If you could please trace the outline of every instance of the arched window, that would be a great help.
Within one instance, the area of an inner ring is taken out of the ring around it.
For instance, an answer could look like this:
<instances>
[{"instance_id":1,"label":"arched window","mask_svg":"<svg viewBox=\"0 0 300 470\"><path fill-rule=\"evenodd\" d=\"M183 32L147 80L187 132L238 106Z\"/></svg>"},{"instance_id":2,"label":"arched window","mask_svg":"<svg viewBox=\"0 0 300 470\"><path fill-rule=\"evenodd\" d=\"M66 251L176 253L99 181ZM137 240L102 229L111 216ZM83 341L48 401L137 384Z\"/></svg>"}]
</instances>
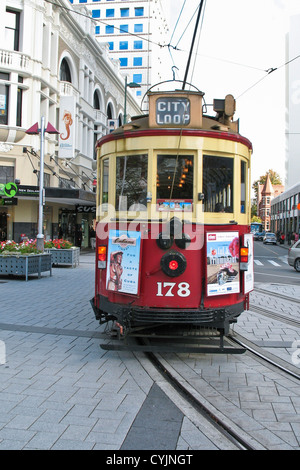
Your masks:
<instances>
[{"instance_id":1,"label":"arched window","mask_svg":"<svg viewBox=\"0 0 300 470\"><path fill-rule=\"evenodd\" d=\"M95 90L94 95L94 101L93 105L94 109L100 110L100 102L98 93Z\"/></svg>"},{"instance_id":2,"label":"arched window","mask_svg":"<svg viewBox=\"0 0 300 470\"><path fill-rule=\"evenodd\" d=\"M70 68L68 63L66 59L64 58L61 63L60 70L60 80L72 83L71 74Z\"/></svg>"},{"instance_id":3,"label":"arched window","mask_svg":"<svg viewBox=\"0 0 300 470\"><path fill-rule=\"evenodd\" d=\"M108 119L112 119L113 118L112 109L111 105L109 104L107 107L107 117Z\"/></svg>"}]
</instances>

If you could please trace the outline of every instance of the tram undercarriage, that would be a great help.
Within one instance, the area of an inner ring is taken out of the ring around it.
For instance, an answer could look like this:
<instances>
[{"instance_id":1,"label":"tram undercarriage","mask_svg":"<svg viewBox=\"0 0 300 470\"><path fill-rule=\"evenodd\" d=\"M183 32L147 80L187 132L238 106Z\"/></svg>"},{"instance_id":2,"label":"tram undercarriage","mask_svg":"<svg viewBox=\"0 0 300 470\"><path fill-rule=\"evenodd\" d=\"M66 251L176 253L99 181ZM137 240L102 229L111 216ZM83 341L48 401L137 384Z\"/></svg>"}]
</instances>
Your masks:
<instances>
[{"instance_id":1,"label":"tram undercarriage","mask_svg":"<svg viewBox=\"0 0 300 470\"><path fill-rule=\"evenodd\" d=\"M96 318L101 324L111 322L110 339L116 340L111 344L100 344L101 348L109 350L125 350L151 352L189 352L221 354L243 354L246 349L233 347L224 344L224 340L229 333L230 324L236 323L238 317L244 310L244 303L236 304L226 308L202 310L188 309L184 310L180 309L135 308L121 304L111 304L104 296L100 296L100 300L103 310L96 308L92 298L91 302Z\"/></svg>"}]
</instances>

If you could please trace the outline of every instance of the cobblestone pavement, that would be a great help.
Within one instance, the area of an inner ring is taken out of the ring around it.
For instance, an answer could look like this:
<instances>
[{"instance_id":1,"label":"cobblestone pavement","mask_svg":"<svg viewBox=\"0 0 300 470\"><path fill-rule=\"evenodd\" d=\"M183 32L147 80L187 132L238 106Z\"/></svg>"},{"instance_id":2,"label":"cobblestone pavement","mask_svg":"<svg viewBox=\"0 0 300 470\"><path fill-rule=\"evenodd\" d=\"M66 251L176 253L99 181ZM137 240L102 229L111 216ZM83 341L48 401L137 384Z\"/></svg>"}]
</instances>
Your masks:
<instances>
[{"instance_id":1,"label":"cobblestone pavement","mask_svg":"<svg viewBox=\"0 0 300 470\"><path fill-rule=\"evenodd\" d=\"M218 443L213 427L205 429L190 409L185 409L178 396L173 395L168 385L147 370L138 356L128 352L104 351L98 346L105 328L96 322L89 302L94 292L94 253L88 253L80 255L80 266L76 268L62 267L53 269L52 278L45 272L40 279L32 275L27 283L24 279L0 278L1 309L0 314L0 449L94 449L111 450L140 448L174 450L231 448L226 442ZM272 426L268 436L270 448L295 448L300 431L300 418L298 414L300 398L295 385L294 398L277 392L284 389L284 384L278 386L276 393L270 384L265 384L263 395L273 394L280 398L271 410L263 408L253 410L250 405L253 396L247 388L242 396L241 391L237 394L236 384L242 380L237 367L230 359L221 357L207 358L188 357L189 372L194 380L194 374L210 377L209 382L214 385L216 392L216 402L221 399L220 390L226 388L226 413L233 413L234 400L249 403L249 427L265 419L261 432ZM256 340L266 339L266 326L249 312L242 316L238 324L239 331L244 331ZM284 333L273 329L267 340L290 341L296 337L294 328L287 328ZM292 412L297 419L293 423L278 419ZM247 375L256 391L259 384L255 384L254 374ZM295 289L294 295L299 297L299 288L289 286L284 289ZM274 435L274 416L279 431ZM244 360L239 359L240 370ZM228 375L224 385L224 374Z\"/></svg>"}]
</instances>

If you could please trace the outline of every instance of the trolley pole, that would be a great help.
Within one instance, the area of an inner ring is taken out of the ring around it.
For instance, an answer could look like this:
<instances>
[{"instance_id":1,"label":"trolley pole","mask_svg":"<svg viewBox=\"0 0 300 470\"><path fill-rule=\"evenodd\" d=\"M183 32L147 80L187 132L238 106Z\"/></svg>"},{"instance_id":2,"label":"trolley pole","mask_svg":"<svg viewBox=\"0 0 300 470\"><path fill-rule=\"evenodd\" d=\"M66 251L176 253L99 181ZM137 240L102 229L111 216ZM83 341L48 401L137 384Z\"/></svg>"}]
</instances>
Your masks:
<instances>
[{"instance_id":1,"label":"trolley pole","mask_svg":"<svg viewBox=\"0 0 300 470\"><path fill-rule=\"evenodd\" d=\"M186 89L185 88L186 83L189 69L192 55L194 45L196 37L198 27L203 6L204 0L201 0L200 4L199 5L197 18L192 41L190 49L190 51L187 64L184 78L183 83L182 90Z\"/></svg>"}]
</instances>

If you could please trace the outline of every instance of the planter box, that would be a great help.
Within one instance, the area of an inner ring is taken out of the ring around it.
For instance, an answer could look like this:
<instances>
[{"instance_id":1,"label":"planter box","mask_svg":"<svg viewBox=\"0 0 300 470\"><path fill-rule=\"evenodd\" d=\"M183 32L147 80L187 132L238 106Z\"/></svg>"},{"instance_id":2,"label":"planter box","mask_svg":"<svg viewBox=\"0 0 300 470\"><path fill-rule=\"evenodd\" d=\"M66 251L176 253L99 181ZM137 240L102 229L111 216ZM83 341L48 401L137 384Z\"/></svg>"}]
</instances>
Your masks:
<instances>
[{"instance_id":1,"label":"planter box","mask_svg":"<svg viewBox=\"0 0 300 470\"><path fill-rule=\"evenodd\" d=\"M50 277L52 274L52 262L50 254L33 254L31 255L0 255L0 274L8 275L25 276L27 282L28 280L28 275L34 274L38 274L39 279L42 272L50 271Z\"/></svg>"},{"instance_id":2,"label":"planter box","mask_svg":"<svg viewBox=\"0 0 300 470\"><path fill-rule=\"evenodd\" d=\"M52 258L52 264L69 265L75 267L79 265L80 248L79 247L76 247L68 249L63 249L49 248L45 250L46 252L51 254Z\"/></svg>"}]
</instances>

